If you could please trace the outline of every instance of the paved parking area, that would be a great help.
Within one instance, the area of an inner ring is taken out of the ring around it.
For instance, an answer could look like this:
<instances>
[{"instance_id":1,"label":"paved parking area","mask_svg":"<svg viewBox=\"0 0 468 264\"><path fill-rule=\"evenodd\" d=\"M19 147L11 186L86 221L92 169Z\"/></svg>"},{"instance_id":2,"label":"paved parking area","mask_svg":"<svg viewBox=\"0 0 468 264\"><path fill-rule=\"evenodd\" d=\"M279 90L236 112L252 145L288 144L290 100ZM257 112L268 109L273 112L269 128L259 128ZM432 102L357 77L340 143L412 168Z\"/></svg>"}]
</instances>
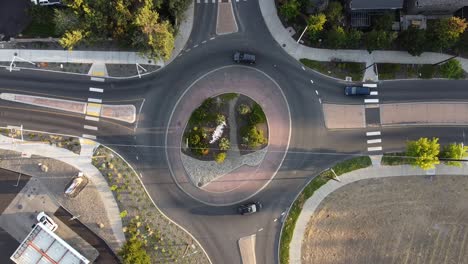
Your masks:
<instances>
[{"instance_id":1,"label":"paved parking area","mask_svg":"<svg viewBox=\"0 0 468 264\"><path fill-rule=\"evenodd\" d=\"M27 9L30 4L30 0L0 0L0 34L2 34L6 37L14 37L24 29L28 24L30 20L27 13Z\"/></svg>"}]
</instances>

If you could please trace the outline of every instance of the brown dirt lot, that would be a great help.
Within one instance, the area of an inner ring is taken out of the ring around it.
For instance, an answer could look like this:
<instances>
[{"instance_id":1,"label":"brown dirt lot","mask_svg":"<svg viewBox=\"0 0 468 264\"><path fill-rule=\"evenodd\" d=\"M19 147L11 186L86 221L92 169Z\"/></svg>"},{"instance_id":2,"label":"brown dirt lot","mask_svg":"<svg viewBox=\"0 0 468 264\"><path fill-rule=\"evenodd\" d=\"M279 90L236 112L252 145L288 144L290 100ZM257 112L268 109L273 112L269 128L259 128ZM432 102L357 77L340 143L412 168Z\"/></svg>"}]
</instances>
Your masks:
<instances>
[{"instance_id":1,"label":"brown dirt lot","mask_svg":"<svg viewBox=\"0 0 468 264\"><path fill-rule=\"evenodd\" d=\"M302 246L302 263L334 263L425 263L429 264L468 263L468 176L436 176L430 177L412 176L410 177L398 177L364 180L347 185L325 198L309 222Z\"/></svg>"}]
</instances>

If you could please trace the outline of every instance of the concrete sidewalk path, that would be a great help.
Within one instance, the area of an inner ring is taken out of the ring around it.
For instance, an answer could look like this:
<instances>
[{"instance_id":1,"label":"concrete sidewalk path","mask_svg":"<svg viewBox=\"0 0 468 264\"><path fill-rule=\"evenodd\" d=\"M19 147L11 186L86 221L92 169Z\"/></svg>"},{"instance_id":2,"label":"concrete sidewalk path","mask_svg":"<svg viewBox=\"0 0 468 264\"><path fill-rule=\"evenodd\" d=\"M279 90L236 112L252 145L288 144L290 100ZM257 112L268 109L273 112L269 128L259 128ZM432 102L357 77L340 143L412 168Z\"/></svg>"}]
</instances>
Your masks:
<instances>
[{"instance_id":1,"label":"concrete sidewalk path","mask_svg":"<svg viewBox=\"0 0 468 264\"><path fill-rule=\"evenodd\" d=\"M424 171L424 170L407 165L401 166L380 166L378 165L358 170L339 176L341 182L330 180L320 188L305 202L296 224L290 246L290 264L300 264L302 255L302 244L305 232L309 221L311 217L320 204L329 194L346 185L353 182L366 179L402 176L411 176L442 175L468 175L468 166L458 167L441 165L437 166L435 170Z\"/></svg>"},{"instance_id":2,"label":"concrete sidewalk path","mask_svg":"<svg viewBox=\"0 0 468 264\"><path fill-rule=\"evenodd\" d=\"M432 64L437 63L452 57L452 55L430 52L426 52L418 56L413 56L406 52L400 51L374 51L370 54L367 50L338 50L311 48L297 43L290 35L288 31L283 26L278 16L274 0L261 0L259 4L263 18L269 30L273 37L286 52L296 59L306 58L319 61L330 61L333 59L338 59L343 61L356 62L365 62L366 64L375 63L391 63L414 64ZM468 59L458 57L456 59L460 61L464 70L468 73Z\"/></svg>"},{"instance_id":3,"label":"concrete sidewalk path","mask_svg":"<svg viewBox=\"0 0 468 264\"><path fill-rule=\"evenodd\" d=\"M55 159L71 165L81 171L92 180L101 197L103 203L105 203L107 216L111 225L113 232L119 246L122 246L125 241L125 236L123 232L123 228L119 209L116 201L104 177L94 165L92 165L92 157L93 151L99 144L89 140L84 141L80 140L81 143L86 143L80 155L74 153L66 149L57 147L40 142L33 142L23 141L0 135L0 149L3 149L13 151Z\"/></svg>"}]
</instances>

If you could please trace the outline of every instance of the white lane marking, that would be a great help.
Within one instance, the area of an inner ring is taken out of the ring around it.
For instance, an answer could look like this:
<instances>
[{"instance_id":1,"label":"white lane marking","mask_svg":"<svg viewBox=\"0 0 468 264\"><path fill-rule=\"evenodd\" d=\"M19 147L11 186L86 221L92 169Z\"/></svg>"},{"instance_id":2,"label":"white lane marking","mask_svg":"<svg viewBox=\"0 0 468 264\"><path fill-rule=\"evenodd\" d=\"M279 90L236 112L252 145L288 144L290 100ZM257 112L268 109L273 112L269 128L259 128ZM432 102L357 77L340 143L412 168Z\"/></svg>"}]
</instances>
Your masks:
<instances>
[{"instance_id":1,"label":"white lane marking","mask_svg":"<svg viewBox=\"0 0 468 264\"><path fill-rule=\"evenodd\" d=\"M378 95L378 91L371 91L370 94L371 95L377 96Z\"/></svg>"},{"instance_id":2,"label":"white lane marking","mask_svg":"<svg viewBox=\"0 0 468 264\"><path fill-rule=\"evenodd\" d=\"M136 160L139 160L139 158L140 157L136 156Z\"/></svg>"},{"instance_id":3,"label":"white lane marking","mask_svg":"<svg viewBox=\"0 0 468 264\"><path fill-rule=\"evenodd\" d=\"M215 38L216 37L211 37L210 40L214 40Z\"/></svg>"},{"instance_id":4,"label":"white lane marking","mask_svg":"<svg viewBox=\"0 0 468 264\"><path fill-rule=\"evenodd\" d=\"M372 140L367 140L367 144L371 144L380 143L382 142L381 139L370 139Z\"/></svg>"},{"instance_id":5,"label":"white lane marking","mask_svg":"<svg viewBox=\"0 0 468 264\"><path fill-rule=\"evenodd\" d=\"M95 77L91 77L91 81L104 82L105 82L105 79L103 78Z\"/></svg>"},{"instance_id":6,"label":"white lane marking","mask_svg":"<svg viewBox=\"0 0 468 264\"><path fill-rule=\"evenodd\" d=\"M319 102L321 105L322 102L320 98L319 97Z\"/></svg>"},{"instance_id":7,"label":"white lane marking","mask_svg":"<svg viewBox=\"0 0 468 264\"><path fill-rule=\"evenodd\" d=\"M364 99L364 103L379 103L379 99Z\"/></svg>"},{"instance_id":8,"label":"white lane marking","mask_svg":"<svg viewBox=\"0 0 468 264\"><path fill-rule=\"evenodd\" d=\"M94 92L103 93L104 89L91 87L90 86L89 91Z\"/></svg>"},{"instance_id":9,"label":"white lane marking","mask_svg":"<svg viewBox=\"0 0 468 264\"><path fill-rule=\"evenodd\" d=\"M363 84L362 86L364 87L377 88L377 84L373 83L369 83L367 84Z\"/></svg>"},{"instance_id":10,"label":"white lane marking","mask_svg":"<svg viewBox=\"0 0 468 264\"><path fill-rule=\"evenodd\" d=\"M319 95L319 93L316 89L315 91L316 95Z\"/></svg>"},{"instance_id":11,"label":"white lane marking","mask_svg":"<svg viewBox=\"0 0 468 264\"><path fill-rule=\"evenodd\" d=\"M382 149L382 147L380 146L378 147L368 147L368 151L370 152L371 151L381 151Z\"/></svg>"},{"instance_id":12,"label":"white lane marking","mask_svg":"<svg viewBox=\"0 0 468 264\"><path fill-rule=\"evenodd\" d=\"M84 125L84 129L93 130L95 131L99 129L98 128L94 126Z\"/></svg>"},{"instance_id":13,"label":"white lane marking","mask_svg":"<svg viewBox=\"0 0 468 264\"><path fill-rule=\"evenodd\" d=\"M88 98L88 102L98 103L102 103L102 99Z\"/></svg>"},{"instance_id":14,"label":"white lane marking","mask_svg":"<svg viewBox=\"0 0 468 264\"><path fill-rule=\"evenodd\" d=\"M306 70L304 66L301 66L302 70L306 71L304 70Z\"/></svg>"},{"instance_id":15,"label":"white lane marking","mask_svg":"<svg viewBox=\"0 0 468 264\"><path fill-rule=\"evenodd\" d=\"M274 222L277 222L278 219L276 218L275 217Z\"/></svg>"},{"instance_id":16,"label":"white lane marking","mask_svg":"<svg viewBox=\"0 0 468 264\"><path fill-rule=\"evenodd\" d=\"M287 212L282 212L281 215L282 216Z\"/></svg>"},{"instance_id":17,"label":"white lane marking","mask_svg":"<svg viewBox=\"0 0 468 264\"><path fill-rule=\"evenodd\" d=\"M188 52L192 49L189 48L185 50L187 51L185 52Z\"/></svg>"},{"instance_id":18,"label":"white lane marking","mask_svg":"<svg viewBox=\"0 0 468 264\"><path fill-rule=\"evenodd\" d=\"M193 48L196 48L200 45L196 44L198 45L194 45Z\"/></svg>"},{"instance_id":19,"label":"white lane marking","mask_svg":"<svg viewBox=\"0 0 468 264\"><path fill-rule=\"evenodd\" d=\"M82 137L85 138L92 139L96 139L96 136L87 134L83 134Z\"/></svg>"},{"instance_id":20,"label":"white lane marking","mask_svg":"<svg viewBox=\"0 0 468 264\"><path fill-rule=\"evenodd\" d=\"M98 122L100 120L98 119L100 118L91 116L87 116L86 115L85 120L94 121Z\"/></svg>"},{"instance_id":21,"label":"white lane marking","mask_svg":"<svg viewBox=\"0 0 468 264\"><path fill-rule=\"evenodd\" d=\"M314 83L314 81L312 80L310 80L313 85Z\"/></svg>"},{"instance_id":22,"label":"white lane marking","mask_svg":"<svg viewBox=\"0 0 468 264\"><path fill-rule=\"evenodd\" d=\"M257 231L260 232L264 229L262 228L261 228Z\"/></svg>"},{"instance_id":23,"label":"white lane marking","mask_svg":"<svg viewBox=\"0 0 468 264\"><path fill-rule=\"evenodd\" d=\"M381 132L379 131L370 131L372 132L368 132L367 131L366 136L380 136L381 134Z\"/></svg>"},{"instance_id":24,"label":"white lane marking","mask_svg":"<svg viewBox=\"0 0 468 264\"><path fill-rule=\"evenodd\" d=\"M208 41L205 40L201 42L203 43L201 44L204 44Z\"/></svg>"}]
</instances>

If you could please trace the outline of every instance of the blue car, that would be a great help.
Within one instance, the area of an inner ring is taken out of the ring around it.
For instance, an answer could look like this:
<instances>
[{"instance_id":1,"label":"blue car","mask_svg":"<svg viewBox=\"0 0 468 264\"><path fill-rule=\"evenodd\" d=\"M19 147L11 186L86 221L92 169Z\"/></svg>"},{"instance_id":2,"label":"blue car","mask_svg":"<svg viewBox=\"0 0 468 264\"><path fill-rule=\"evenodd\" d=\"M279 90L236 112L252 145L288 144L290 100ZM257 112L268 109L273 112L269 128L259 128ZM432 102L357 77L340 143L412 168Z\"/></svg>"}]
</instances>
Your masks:
<instances>
[{"instance_id":1,"label":"blue car","mask_svg":"<svg viewBox=\"0 0 468 264\"><path fill-rule=\"evenodd\" d=\"M348 86L346 87L345 88L345 95L348 96L366 96L370 95L370 88L366 87Z\"/></svg>"}]
</instances>

